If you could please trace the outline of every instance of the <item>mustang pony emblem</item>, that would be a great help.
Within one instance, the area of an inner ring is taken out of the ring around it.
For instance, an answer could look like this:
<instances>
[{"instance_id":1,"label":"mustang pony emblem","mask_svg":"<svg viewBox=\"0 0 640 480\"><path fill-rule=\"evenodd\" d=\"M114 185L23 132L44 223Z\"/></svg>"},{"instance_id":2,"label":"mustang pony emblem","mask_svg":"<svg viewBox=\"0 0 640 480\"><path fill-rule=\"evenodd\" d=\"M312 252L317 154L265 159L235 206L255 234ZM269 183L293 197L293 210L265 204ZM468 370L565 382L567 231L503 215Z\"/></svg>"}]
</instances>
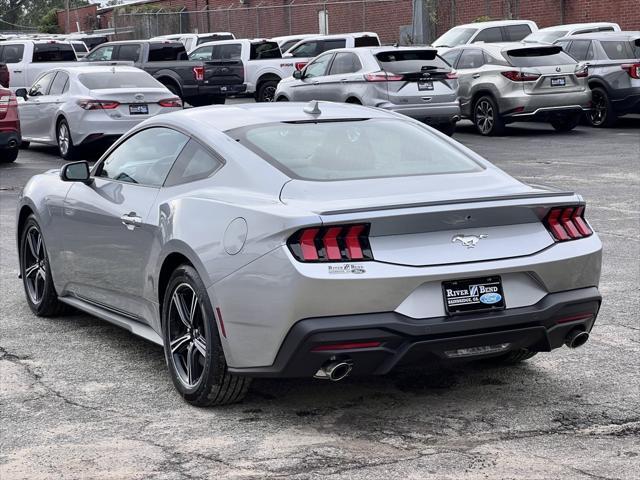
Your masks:
<instances>
[{"instance_id":1,"label":"mustang pony emblem","mask_svg":"<svg viewBox=\"0 0 640 480\"><path fill-rule=\"evenodd\" d=\"M464 246L468 248L474 248L480 240L489 237L485 234L475 235L465 235L459 234L452 237L452 243L459 242Z\"/></svg>"}]
</instances>

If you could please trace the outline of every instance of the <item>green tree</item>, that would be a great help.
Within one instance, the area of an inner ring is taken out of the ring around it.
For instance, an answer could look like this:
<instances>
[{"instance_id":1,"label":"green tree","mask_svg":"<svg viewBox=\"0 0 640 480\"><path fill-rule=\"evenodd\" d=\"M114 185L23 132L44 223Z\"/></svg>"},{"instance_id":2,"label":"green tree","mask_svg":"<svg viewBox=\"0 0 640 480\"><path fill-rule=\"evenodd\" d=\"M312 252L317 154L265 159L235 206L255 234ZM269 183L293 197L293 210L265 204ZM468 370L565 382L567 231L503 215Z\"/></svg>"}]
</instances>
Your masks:
<instances>
[{"instance_id":1,"label":"green tree","mask_svg":"<svg viewBox=\"0 0 640 480\"><path fill-rule=\"evenodd\" d=\"M50 25L50 17L52 11L61 10L65 8L65 0L0 0L0 29L11 30L16 28L11 28L10 24L40 28L41 25ZM88 0L69 0L69 5L71 9L91 4Z\"/></svg>"}]
</instances>

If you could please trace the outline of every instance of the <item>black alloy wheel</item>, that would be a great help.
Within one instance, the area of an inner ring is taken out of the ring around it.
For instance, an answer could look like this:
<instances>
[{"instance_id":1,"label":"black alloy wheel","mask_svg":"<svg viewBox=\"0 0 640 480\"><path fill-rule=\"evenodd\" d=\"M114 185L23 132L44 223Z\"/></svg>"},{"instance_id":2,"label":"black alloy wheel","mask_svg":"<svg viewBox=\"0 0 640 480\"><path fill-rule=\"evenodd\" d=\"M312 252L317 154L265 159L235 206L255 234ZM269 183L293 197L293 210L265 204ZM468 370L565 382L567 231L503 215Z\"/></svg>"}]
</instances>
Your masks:
<instances>
[{"instance_id":1,"label":"black alloy wheel","mask_svg":"<svg viewBox=\"0 0 640 480\"><path fill-rule=\"evenodd\" d=\"M611 103L605 90L601 88L597 87L592 89L592 108L587 117L590 124L594 127L601 127L605 128L614 126L617 120L617 118L613 110Z\"/></svg>"}]
</instances>

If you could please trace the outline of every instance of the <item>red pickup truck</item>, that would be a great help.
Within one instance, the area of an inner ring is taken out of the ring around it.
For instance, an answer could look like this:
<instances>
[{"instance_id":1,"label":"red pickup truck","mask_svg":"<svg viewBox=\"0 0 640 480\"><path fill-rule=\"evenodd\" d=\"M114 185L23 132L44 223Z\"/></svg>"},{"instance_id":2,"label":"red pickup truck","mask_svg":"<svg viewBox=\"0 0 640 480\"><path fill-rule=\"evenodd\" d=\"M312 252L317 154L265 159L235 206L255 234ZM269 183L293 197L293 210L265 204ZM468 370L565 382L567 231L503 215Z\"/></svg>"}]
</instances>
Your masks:
<instances>
[{"instance_id":1,"label":"red pickup truck","mask_svg":"<svg viewBox=\"0 0 640 480\"><path fill-rule=\"evenodd\" d=\"M19 123L18 108L16 98L11 91L7 88L0 86L0 163L11 162L16 160L21 142L20 121Z\"/></svg>"},{"instance_id":2,"label":"red pickup truck","mask_svg":"<svg viewBox=\"0 0 640 480\"><path fill-rule=\"evenodd\" d=\"M0 87L3 87L8 88L9 84L9 71L6 64L2 63L0 63Z\"/></svg>"}]
</instances>

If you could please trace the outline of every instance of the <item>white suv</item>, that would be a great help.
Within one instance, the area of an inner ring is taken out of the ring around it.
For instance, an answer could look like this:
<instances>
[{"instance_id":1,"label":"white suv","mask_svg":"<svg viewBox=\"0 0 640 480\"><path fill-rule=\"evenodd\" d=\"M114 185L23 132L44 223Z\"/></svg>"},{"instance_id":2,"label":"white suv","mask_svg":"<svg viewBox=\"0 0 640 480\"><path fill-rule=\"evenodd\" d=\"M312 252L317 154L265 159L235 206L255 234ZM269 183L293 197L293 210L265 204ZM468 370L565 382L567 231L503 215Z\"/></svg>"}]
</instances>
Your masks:
<instances>
[{"instance_id":1,"label":"white suv","mask_svg":"<svg viewBox=\"0 0 640 480\"><path fill-rule=\"evenodd\" d=\"M498 21L479 22L460 25L452 28L435 40L431 45L438 49L440 55L450 48L462 45L482 42L490 43L516 41L520 41L528 35L538 30L536 23L529 20L502 20Z\"/></svg>"}]
</instances>

